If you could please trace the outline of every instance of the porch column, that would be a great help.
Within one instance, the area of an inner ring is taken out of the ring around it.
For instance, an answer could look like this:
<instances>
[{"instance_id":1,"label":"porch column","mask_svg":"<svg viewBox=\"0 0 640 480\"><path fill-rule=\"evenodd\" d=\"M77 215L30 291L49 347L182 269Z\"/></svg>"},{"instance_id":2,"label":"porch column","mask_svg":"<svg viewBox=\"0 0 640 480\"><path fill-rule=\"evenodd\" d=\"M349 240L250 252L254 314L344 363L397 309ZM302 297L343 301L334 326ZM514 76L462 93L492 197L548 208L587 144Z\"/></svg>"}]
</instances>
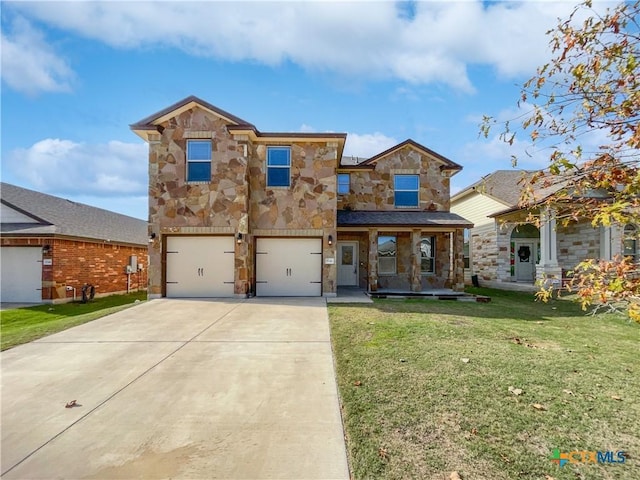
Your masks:
<instances>
[{"instance_id":1,"label":"porch column","mask_svg":"<svg viewBox=\"0 0 640 480\"><path fill-rule=\"evenodd\" d=\"M411 253L410 288L412 292L419 292L422 290L421 273L421 249L420 251L421 244L422 232L418 228L411 231Z\"/></svg>"},{"instance_id":2,"label":"porch column","mask_svg":"<svg viewBox=\"0 0 640 480\"><path fill-rule=\"evenodd\" d=\"M612 252L612 226L600 226L600 259L605 260L611 260L614 256Z\"/></svg>"},{"instance_id":3,"label":"porch column","mask_svg":"<svg viewBox=\"0 0 640 480\"><path fill-rule=\"evenodd\" d=\"M562 276L562 272L561 268L558 264L557 257L557 239L555 211L546 208L541 212L540 225L540 262L537 266L536 271L536 279L539 281L545 281L550 278L555 278L560 280Z\"/></svg>"},{"instance_id":4,"label":"porch column","mask_svg":"<svg viewBox=\"0 0 640 480\"><path fill-rule=\"evenodd\" d=\"M459 292L464 291L465 286L464 281L464 230L460 229L457 229L452 232L453 240L451 243L453 250L451 257L452 261L452 289Z\"/></svg>"},{"instance_id":5,"label":"porch column","mask_svg":"<svg viewBox=\"0 0 640 480\"><path fill-rule=\"evenodd\" d=\"M378 229L370 229L368 233L369 237L368 280L368 287L369 291L377 291L378 279Z\"/></svg>"}]
</instances>

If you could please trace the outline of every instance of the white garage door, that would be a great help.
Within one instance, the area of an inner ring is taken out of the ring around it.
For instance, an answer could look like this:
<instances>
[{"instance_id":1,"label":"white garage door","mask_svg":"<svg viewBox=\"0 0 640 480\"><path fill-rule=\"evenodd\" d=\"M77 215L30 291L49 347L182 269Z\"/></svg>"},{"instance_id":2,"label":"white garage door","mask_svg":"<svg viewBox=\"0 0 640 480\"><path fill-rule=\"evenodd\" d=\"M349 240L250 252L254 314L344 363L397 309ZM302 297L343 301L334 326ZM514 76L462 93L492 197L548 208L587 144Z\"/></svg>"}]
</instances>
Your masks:
<instances>
[{"instance_id":1,"label":"white garage door","mask_svg":"<svg viewBox=\"0 0 640 480\"><path fill-rule=\"evenodd\" d=\"M42 299L42 247L1 247L0 253L1 287L0 298L2 302L37 303L41 303Z\"/></svg>"},{"instance_id":2,"label":"white garage door","mask_svg":"<svg viewBox=\"0 0 640 480\"><path fill-rule=\"evenodd\" d=\"M314 238L258 238L256 246L256 295L261 296L320 296L322 283L322 240Z\"/></svg>"},{"instance_id":3,"label":"white garage door","mask_svg":"<svg viewBox=\"0 0 640 480\"><path fill-rule=\"evenodd\" d=\"M176 298L187 298L230 297L234 296L234 268L235 264L234 243L233 237L189 236L176 236L167 238L166 265L166 296Z\"/></svg>"}]
</instances>

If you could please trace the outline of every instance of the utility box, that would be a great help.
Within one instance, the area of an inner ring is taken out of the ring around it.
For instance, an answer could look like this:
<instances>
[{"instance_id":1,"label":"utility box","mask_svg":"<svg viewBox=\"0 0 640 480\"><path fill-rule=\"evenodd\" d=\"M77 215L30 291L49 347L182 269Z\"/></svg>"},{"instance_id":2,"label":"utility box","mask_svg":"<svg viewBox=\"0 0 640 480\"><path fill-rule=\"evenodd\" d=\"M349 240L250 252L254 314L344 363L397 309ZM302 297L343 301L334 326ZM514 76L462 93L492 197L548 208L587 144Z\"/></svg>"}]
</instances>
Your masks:
<instances>
[{"instance_id":1,"label":"utility box","mask_svg":"<svg viewBox=\"0 0 640 480\"><path fill-rule=\"evenodd\" d=\"M138 267L137 260L137 256L135 255L131 255L129 258L129 263L130 271L127 271L127 273L132 273L136 271L137 271Z\"/></svg>"}]
</instances>

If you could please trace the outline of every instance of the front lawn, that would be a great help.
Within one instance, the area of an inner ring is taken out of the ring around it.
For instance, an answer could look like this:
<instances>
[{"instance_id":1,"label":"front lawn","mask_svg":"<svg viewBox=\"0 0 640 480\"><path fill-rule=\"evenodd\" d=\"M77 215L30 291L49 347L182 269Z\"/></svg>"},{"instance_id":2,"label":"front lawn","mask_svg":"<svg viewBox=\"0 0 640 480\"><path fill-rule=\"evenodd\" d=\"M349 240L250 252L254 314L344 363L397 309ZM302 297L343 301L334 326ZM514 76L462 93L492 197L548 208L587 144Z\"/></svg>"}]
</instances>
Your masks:
<instances>
[{"instance_id":1,"label":"front lawn","mask_svg":"<svg viewBox=\"0 0 640 480\"><path fill-rule=\"evenodd\" d=\"M114 295L97 298L86 303L45 304L31 307L5 310L0 313L1 320L0 325L1 349L4 350L20 344L27 343L34 340L101 317L131 306L137 300L141 301L146 299L146 292L142 291L123 295Z\"/></svg>"},{"instance_id":2,"label":"front lawn","mask_svg":"<svg viewBox=\"0 0 640 480\"><path fill-rule=\"evenodd\" d=\"M463 479L640 479L640 326L618 315L585 316L576 304L564 299L545 304L534 301L533 295L493 290L473 289L492 298L490 304L424 300L378 300L372 305L331 304L329 310L350 463L354 479L449 479L453 471ZM555 448L561 453L601 451L628 452L626 463L568 463L562 467L550 461Z\"/></svg>"}]
</instances>

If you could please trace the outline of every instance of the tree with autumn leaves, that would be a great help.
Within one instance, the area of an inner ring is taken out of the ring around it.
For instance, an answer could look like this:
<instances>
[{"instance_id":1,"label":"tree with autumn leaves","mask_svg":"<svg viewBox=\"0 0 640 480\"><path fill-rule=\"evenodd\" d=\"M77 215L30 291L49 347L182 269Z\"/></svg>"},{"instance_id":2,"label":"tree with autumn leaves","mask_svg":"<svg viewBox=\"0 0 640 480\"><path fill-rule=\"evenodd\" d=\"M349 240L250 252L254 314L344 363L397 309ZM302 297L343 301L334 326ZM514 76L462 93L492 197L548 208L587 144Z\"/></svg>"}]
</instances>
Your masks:
<instances>
[{"instance_id":1,"label":"tree with autumn leaves","mask_svg":"<svg viewBox=\"0 0 640 480\"><path fill-rule=\"evenodd\" d=\"M551 208L560 222L565 224L589 218L593 226L640 224L640 1L619 3L600 15L588 0L576 7L568 18L560 21L556 27L547 33L551 36L552 61L538 68L535 75L522 86L519 105L526 113L518 119L517 129L512 122L498 122L491 117L485 117L480 130L486 137L493 128L501 128L500 139L512 145L518 135L527 134L535 151L549 151L549 167L526 179L520 204L524 208ZM568 288L579 296L584 309L590 306L626 309L631 317L640 322L640 270L630 257L618 257L611 261L587 260L576 266ZM536 191L552 192L542 200L534 195ZM552 293L548 290L541 290L538 295L543 301Z\"/></svg>"}]
</instances>

